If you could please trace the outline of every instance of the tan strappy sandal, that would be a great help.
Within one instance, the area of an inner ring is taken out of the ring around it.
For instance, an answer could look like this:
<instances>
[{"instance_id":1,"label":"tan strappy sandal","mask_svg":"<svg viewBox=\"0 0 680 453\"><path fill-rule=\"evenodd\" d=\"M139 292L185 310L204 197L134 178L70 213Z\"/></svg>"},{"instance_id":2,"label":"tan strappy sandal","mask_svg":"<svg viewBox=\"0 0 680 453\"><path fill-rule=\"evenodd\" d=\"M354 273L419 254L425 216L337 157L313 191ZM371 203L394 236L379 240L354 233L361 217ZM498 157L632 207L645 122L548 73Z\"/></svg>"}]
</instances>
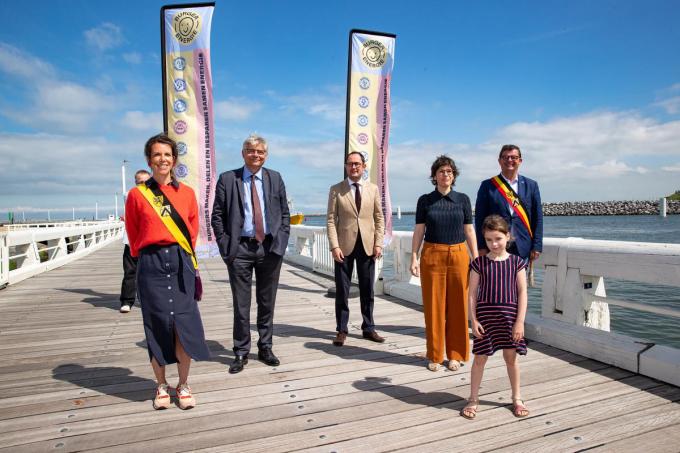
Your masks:
<instances>
[{"instance_id":1,"label":"tan strappy sandal","mask_svg":"<svg viewBox=\"0 0 680 453\"><path fill-rule=\"evenodd\" d=\"M457 360L449 360L447 366L447 368L451 371L457 371L461 366L461 362Z\"/></svg>"},{"instance_id":2,"label":"tan strappy sandal","mask_svg":"<svg viewBox=\"0 0 680 453\"><path fill-rule=\"evenodd\" d=\"M518 398L512 398L512 402L513 406L512 411L514 416L518 418L522 418L526 417L530 414L529 410L522 399Z\"/></svg>"},{"instance_id":3,"label":"tan strappy sandal","mask_svg":"<svg viewBox=\"0 0 680 453\"><path fill-rule=\"evenodd\" d=\"M430 361L427 366L427 369L434 372L441 370L443 367L441 364L436 362Z\"/></svg>"},{"instance_id":4,"label":"tan strappy sandal","mask_svg":"<svg viewBox=\"0 0 680 453\"><path fill-rule=\"evenodd\" d=\"M468 398L468 402L464 408L460 411L460 415L465 418L471 420L476 418L479 402L479 398Z\"/></svg>"}]
</instances>

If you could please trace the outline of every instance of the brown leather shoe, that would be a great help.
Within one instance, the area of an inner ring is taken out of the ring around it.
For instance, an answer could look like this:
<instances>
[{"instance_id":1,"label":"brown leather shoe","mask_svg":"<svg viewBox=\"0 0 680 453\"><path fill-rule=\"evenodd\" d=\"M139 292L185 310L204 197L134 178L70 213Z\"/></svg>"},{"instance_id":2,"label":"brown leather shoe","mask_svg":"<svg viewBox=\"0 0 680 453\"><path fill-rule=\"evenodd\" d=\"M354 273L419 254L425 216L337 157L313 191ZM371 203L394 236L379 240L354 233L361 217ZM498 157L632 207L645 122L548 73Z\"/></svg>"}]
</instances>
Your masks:
<instances>
[{"instance_id":1,"label":"brown leather shoe","mask_svg":"<svg viewBox=\"0 0 680 453\"><path fill-rule=\"evenodd\" d=\"M364 331L362 334L363 338L367 339L371 341L379 343L383 343L385 340L385 338L380 336L377 332L373 331L369 332Z\"/></svg>"},{"instance_id":2,"label":"brown leather shoe","mask_svg":"<svg viewBox=\"0 0 680 453\"><path fill-rule=\"evenodd\" d=\"M333 341L333 345L338 346L343 346L347 336L347 334L343 332L338 332L334 340Z\"/></svg>"}]
</instances>

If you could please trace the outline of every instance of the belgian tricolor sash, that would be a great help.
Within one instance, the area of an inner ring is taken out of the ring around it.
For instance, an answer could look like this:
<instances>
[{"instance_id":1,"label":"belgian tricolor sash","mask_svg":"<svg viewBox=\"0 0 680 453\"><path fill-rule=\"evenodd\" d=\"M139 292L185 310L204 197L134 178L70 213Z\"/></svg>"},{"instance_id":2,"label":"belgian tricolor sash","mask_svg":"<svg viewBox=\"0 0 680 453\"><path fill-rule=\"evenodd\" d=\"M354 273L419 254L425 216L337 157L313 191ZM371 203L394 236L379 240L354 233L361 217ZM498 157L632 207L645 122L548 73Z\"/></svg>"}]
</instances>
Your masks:
<instances>
[{"instance_id":1,"label":"belgian tricolor sash","mask_svg":"<svg viewBox=\"0 0 680 453\"><path fill-rule=\"evenodd\" d=\"M169 200L164 196L157 183L153 182L150 187L143 183L137 186L137 187L156 212L168 230L177 242L180 247L191 257L194 268L198 270L198 264L191 242L190 234L184 221Z\"/></svg>"},{"instance_id":2,"label":"belgian tricolor sash","mask_svg":"<svg viewBox=\"0 0 680 453\"><path fill-rule=\"evenodd\" d=\"M518 195L504 178L499 175L490 179L498 191L512 207L516 214L521 220L528 232L530 237L533 238L533 234L526 209Z\"/></svg>"}]
</instances>

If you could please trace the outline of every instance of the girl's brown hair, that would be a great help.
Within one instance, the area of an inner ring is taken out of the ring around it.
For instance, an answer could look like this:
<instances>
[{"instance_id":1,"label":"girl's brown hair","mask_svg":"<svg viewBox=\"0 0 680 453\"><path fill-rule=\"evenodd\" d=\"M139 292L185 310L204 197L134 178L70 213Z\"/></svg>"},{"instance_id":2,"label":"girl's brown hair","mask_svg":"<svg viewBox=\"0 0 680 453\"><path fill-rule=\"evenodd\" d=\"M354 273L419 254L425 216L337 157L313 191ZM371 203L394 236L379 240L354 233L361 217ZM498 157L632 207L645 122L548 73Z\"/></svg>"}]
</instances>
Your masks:
<instances>
[{"instance_id":1,"label":"girl's brown hair","mask_svg":"<svg viewBox=\"0 0 680 453\"><path fill-rule=\"evenodd\" d=\"M497 231L506 234L510 234L510 229L508 224L502 216L496 215L490 215L484 219L482 229L482 233L489 231Z\"/></svg>"}]
</instances>

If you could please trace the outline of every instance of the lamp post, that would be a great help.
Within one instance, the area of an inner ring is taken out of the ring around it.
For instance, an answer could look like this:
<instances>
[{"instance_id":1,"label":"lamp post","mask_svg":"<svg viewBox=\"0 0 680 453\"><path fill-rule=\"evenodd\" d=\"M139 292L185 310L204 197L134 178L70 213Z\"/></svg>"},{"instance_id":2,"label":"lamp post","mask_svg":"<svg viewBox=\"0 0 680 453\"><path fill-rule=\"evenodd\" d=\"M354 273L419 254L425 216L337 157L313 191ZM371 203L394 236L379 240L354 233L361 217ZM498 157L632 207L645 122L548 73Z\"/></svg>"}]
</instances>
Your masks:
<instances>
[{"instance_id":1,"label":"lamp post","mask_svg":"<svg viewBox=\"0 0 680 453\"><path fill-rule=\"evenodd\" d=\"M125 205L127 191L126 188L126 163L128 163L127 159L122 161L121 171L122 183L122 187L123 205Z\"/></svg>"}]
</instances>

